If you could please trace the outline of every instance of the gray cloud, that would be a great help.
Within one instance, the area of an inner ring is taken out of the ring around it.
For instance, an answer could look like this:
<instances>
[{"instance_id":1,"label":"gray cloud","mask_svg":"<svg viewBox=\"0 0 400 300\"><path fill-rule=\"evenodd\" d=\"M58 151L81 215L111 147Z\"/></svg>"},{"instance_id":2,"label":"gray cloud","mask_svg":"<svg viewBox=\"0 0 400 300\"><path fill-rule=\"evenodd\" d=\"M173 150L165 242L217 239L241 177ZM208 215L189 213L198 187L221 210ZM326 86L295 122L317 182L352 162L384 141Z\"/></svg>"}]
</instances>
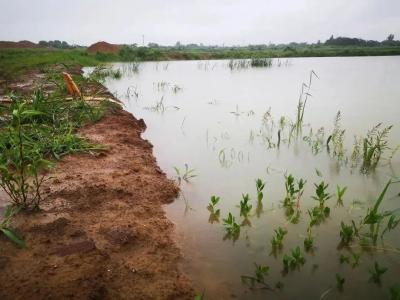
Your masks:
<instances>
[{"instance_id":1,"label":"gray cloud","mask_svg":"<svg viewBox=\"0 0 400 300\"><path fill-rule=\"evenodd\" d=\"M146 42L156 42L162 44L174 44L177 40L186 43L222 44L275 43L325 40L332 34L370 39L383 40L390 32L400 38L400 0L337 0L333 1L313 0L235 0L112 0L70 0L66 1L52 0L0 0L0 40L20 40L25 39L34 41L60 39L71 43L88 44L101 40L117 43L141 43L143 34Z\"/></svg>"}]
</instances>

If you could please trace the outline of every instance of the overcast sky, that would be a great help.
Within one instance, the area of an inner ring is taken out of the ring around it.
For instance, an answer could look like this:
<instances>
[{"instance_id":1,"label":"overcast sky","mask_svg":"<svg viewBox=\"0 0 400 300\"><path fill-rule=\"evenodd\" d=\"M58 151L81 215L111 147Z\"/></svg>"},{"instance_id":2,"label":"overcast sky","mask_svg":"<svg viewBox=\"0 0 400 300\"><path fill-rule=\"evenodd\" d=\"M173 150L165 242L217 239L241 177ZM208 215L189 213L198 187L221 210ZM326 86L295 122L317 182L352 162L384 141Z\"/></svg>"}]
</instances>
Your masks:
<instances>
[{"instance_id":1,"label":"overcast sky","mask_svg":"<svg viewBox=\"0 0 400 300\"><path fill-rule=\"evenodd\" d=\"M330 35L339 36L361 37L367 39L384 40L390 32L394 34L396 39L400 39L400 0L245 0L63 0L0 0L0 40L29 40L33 41L58 39L77 44L87 45L100 40L116 43L141 43L143 34L145 43L154 42L161 44L190 43L229 45L262 43L308 42L325 41Z\"/></svg>"}]
</instances>

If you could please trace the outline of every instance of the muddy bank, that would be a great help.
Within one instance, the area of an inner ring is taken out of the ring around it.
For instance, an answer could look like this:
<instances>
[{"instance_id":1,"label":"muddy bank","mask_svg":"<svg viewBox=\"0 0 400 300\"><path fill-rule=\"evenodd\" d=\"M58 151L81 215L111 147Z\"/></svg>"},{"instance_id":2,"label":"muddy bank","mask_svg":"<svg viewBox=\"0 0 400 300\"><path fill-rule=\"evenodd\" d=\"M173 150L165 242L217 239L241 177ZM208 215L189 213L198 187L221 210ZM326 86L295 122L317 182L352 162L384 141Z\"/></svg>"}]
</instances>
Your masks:
<instances>
[{"instance_id":1,"label":"muddy bank","mask_svg":"<svg viewBox=\"0 0 400 300\"><path fill-rule=\"evenodd\" d=\"M160 170L152 153L152 145L140 137L145 128L144 120L137 120L128 112L119 109L106 113L102 120L80 130L80 134L93 141L107 146L108 150L98 155L76 155L64 157L49 174L50 178L45 187L46 199L40 212L32 214L18 214L13 225L25 238L28 249L18 249L1 235L0 240L0 299L193 299L194 293L190 282L179 269L181 254L173 239L174 226L165 216L162 205L173 201L179 191L178 186Z\"/></svg>"}]
</instances>

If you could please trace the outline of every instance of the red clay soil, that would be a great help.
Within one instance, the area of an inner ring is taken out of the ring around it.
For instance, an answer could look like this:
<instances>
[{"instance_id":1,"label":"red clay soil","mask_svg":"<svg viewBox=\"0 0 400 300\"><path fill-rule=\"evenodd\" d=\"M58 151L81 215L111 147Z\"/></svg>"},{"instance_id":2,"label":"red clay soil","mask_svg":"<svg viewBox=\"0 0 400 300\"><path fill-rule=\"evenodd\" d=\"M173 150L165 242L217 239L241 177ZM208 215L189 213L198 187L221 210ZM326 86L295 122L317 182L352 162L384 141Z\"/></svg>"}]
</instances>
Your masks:
<instances>
[{"instance_id":1,"label":"red clay soil","mask_svg":"<svg viewBox=\"0 0 400 300\"><path fill-rule=\"evenodd\" d=\"M20 213L15 219L13 225L27 241L28 249L18 249L0 234L0 300L27 299L31 300L40 299L194 299L194 292L190 281L180 270L181 253L173 238L174 226L166 217L162 205L173 201L179 191L177 185L160 170L152 153L152 145L140 137L145 128L144 120L136 120L131 114L119 109L113 112L108 112L102 120L81 130L80 134L93 141L107 146L109 150L96 156L85 154L65 156L50 173L51 178L44 188L47 197L39 213Z\"/></svg>"},{"instance_id":2,"label":"red clay soil","mask_svg":"<svg viewBox=\"0 0 400 300\"><path fill-rule=\"evenodd\" d=\"M29 41L21 41L17 42L7 41L0 41L0 49L15 48L37 48L41 47L39 45Z\"/></svg>"},{"instance_id":3,"label":"red clay soil","mask_svg":"<svg viewBox=\"0 0 400 300\"><path fill-rule=\"evenodd\" d=\"M120 45L112 44L102 41L103 42L98 42L88 47L87 50L90 53L117 53L120 51L121 47Z\"/></svg>"}]
</instances>

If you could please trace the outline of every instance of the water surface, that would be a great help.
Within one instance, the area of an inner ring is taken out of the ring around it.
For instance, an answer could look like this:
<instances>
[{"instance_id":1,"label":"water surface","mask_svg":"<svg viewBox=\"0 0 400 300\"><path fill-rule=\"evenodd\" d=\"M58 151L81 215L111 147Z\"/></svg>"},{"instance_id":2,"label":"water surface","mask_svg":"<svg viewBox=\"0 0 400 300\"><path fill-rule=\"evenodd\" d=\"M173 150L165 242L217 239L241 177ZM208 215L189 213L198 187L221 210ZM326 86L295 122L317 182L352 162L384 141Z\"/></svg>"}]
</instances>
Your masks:
<instances>
[{"instance_id":1,"label":"water surface","mask_svg":"<svg viewBox=\"0 0 400 300\"><path fill-rule=\"evenodd\" d=\"M351 162L339 161L322 146L316 155L302 137L288 141L287 126L282 132L282 139L279 150L276 146L278 123L281 116L294 121L302 83L308 83L311 69L319 76L313 78L304 118L303 137L324 126L325 140L332 131L335 114L341 110L341 126L345 131L346 157L351 155L354 135L362 136L377 123L394 126L389 135L390 147L400 144L400 87L398 80L400 73L400 57L354 57L349 58L295 58L279 67L275 64L270 68L253 68L234 70L229 69L227 60L141 63L138 72L133 72L128 64L114 64L113 68L124 70L121 80L108 79L105 86L123 101L128 111L145 120L147 127L144 137L154 145L154 153L162 169L172 178L176 178L175 166L182 171L187 163L197 176L188 183L183 181L181 198L165 208L169 218L176 223L178 239L185 257L184 268L194 282L197 292L205 291L206 299L319 299L325 292L325 299L385 299L389 297L389 288L400 281L400 242L398 229L387 234L383 245L379 242L379 248L391 248L386 251L362 251L357 241L352 248L338 250L340 222L360 219L375 200L389 178L399 176L400 158L396 155L388 165L384 159L374 173L360 174L359 166L352 168ZM325 223L313 228L316 248L310 253L304 252L303 243L309 220L307 210L316 205L313 183L329 182L329 192L335 194L336 185L348 187L344 200L344 207L336 207L336 196L327 201L332 213ZM298 224L288 222L281 204L285 196L284 173L308 180L300 203L301 217ZM243 193L249 193L253 207L248 226L242 226L239 240L226 239L222 219L230 212L242 223L238 206ZM254 275L254 263L270 266L270 270L264 281L273 286L278 282L285 284L282 290L273 292L263 289L250 289L240 281L242 275ZM302 267L287 274L282 273L282 256L299 245L307 261ZM392 185L385 198L382 209L395 209L400 207L400 185ZM271 239L278 226L287 228L283 249L275 255L271 253ZM375 261L388 268L380 286L370 282L369 269ZM219 222L209 223L210 212L206 208L212 194L222 197L218 207L221 211ZM362 253L359 267L339 263L340 254L351 255L351 252ZM257 208L255 178L260 178L266 182L262 207ZM336 290L336 272L346 279L343 292ZM270 109L271 117L265 123L265 113Z\"/></svg>"}]
</instances>

